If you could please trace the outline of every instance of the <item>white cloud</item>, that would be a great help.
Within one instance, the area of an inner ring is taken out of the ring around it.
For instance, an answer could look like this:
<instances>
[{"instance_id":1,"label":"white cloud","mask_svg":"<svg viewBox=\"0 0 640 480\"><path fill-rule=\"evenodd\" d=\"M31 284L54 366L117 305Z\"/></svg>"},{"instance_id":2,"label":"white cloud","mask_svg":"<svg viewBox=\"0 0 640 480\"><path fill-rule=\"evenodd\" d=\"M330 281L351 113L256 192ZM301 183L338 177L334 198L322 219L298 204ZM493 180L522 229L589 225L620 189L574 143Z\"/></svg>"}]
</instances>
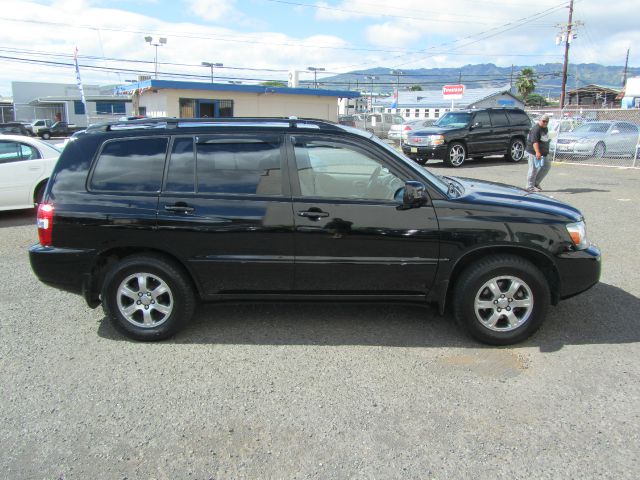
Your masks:
<instances>
[{"instance_id":1,"label":"white cloud","mask_svg":"<svg viewBox=\"0 0 640 480\"><path fill-rule=\"evenodd\" d=\"M230 18L243 16L235 9L235 0L187 0L186 2L191 12L202 19L213 21L217 21Z\"/></svg>"}]
</instances>

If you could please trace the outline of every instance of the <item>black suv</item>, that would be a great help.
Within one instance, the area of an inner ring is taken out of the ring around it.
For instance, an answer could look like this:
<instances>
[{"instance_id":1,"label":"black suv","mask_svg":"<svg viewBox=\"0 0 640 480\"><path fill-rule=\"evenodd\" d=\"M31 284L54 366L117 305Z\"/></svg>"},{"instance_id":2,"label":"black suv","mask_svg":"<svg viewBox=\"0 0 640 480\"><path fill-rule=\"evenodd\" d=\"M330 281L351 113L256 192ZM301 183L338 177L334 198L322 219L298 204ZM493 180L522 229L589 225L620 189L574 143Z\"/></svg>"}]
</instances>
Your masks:
<instances>
[{"instance_id":1,"label":"black suv","mask_svg":"<svg viewBox=\"0 0 640 480\"><path fill-rule=\"evenodd\" d=\"M514 108L489 108L485 109L451 111L442 116L432 127L411 132L402 146L402 150L409 157L422 164L431 159L442 159L449 167L460 167L468 157L477 159L487 155L503 155L512 162L518 162L524 158L526 138L532 125L529 117L523 110Z\"/></svg>"},{"instance_id":2,"label":"black suv","mask_svg":"<svg viewBox=\"0 0 640 480\"><path fill-rule=\"evenodd\" d=\"M434 175L367 132L315 119L235 119L220 120L164 119L129 121L93 126L71 138L54 169L37 216L39 243L29 249L32 268L43 283L84 296L90 308L100 305L117 328L134 339L155 340L172 336L189 321L198 300L249 299L313 299L319 301L378 299L424 301L436 304L442 314L448 305L459 323L478 340L493 344L509 344L525 339L541 325L549 305L584 291L599 281L601 252L587 241L584 220L579 210L554 199L510 186Z\"/></svg>"}]
</instances>

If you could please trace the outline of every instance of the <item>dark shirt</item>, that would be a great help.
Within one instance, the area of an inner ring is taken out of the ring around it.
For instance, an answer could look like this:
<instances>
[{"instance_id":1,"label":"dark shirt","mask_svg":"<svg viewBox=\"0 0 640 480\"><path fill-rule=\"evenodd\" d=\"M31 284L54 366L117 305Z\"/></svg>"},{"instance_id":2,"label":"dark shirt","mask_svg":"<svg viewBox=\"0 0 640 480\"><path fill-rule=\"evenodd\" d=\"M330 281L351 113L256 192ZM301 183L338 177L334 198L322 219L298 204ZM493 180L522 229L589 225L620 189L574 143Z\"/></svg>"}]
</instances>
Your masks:
<instances>
[{"instance_id":1,"label":"dark shirt","mask_svg":"<svg viewBox=\"0 0 640 480\"><path fill-rule=\"evenodd\" d=\"M526 152L535 155L535 151L533 147L534 143L538 142L541 155L544 156L548 155L549 151L549 144L550 140L548 134L548 127L542 127L538 124L535 124L531 129L528 135L527 139Z\"/></svg>"}]
</instances>

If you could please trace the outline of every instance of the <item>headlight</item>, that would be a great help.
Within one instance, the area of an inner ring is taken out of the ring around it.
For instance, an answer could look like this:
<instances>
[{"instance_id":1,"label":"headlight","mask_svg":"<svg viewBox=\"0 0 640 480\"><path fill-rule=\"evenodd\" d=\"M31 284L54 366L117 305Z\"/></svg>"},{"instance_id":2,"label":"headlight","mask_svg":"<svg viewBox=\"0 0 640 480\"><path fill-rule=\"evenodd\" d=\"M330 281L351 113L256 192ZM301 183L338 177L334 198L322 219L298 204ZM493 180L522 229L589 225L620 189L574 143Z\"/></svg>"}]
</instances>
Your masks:
<instances>
[{"instance_id":1,"label":"headlight","mask_svg":"<svg viewBox=\"0 0 640 480\"><path fill-rule=\"evenodd\" d=\"M587 248L589 246L589 242L587 241L586 228L584 221L569 224L567 224L566 227L572 241L577 249L579 250Z\"/></svg>"},{"instance_id":2,"label":"headlight","mask_svg":"<svg viewBox=\"0 0 640 480\"><path fill-rule=\"evenodd\" d=\"M428 136L427 137L427 142L431 144L432 145L439 145L444 144L444 136L442 135L430 135Z\"/></svg>"}]
</instances>

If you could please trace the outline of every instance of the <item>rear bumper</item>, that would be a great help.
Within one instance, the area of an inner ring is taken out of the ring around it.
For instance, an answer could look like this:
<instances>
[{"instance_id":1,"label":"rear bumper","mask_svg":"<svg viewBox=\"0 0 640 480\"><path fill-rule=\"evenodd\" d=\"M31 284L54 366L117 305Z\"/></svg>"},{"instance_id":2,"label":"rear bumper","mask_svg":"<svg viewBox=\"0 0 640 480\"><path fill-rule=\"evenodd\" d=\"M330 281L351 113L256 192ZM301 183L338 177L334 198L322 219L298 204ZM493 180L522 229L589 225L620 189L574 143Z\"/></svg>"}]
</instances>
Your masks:
<instances>
[{"instance_id":1,"label":"rear bumper","mask_svg":"<svg viewBox=\"0 0 640 480\"><path fill-rule=\"evenodd\" d=\"M35 243L29 250L29 257L32 269L38 279L42 282L55 288L76 294L87 296L90 290L92 264L96 256L95 250L86 250L45 247Z\"/></svg>"},{"instance_id":2,"label":"rear bumper","mask_svg":"<svg viewBox=\"0 0 640 480\"><path fill-rule=\"evenodd\" d=\"M563 253L557 257L557 263L560 280L561 289L558 296L562 299L565 299L574 296L587 290L599 282L601 271L601 252L597 246L592 245L585 250Z\"/></svg>"},{"instance_id":3,"label":"rear bumper","mask_svg":"<svg viewBox=\"0 0 640 480\"><path fill-rule=\"evenodd\" d=\"M416 158L435 159L444 160L446 156L447 150L446 145L430 146L416 146L404 144L403 143L402 148L403 153L409 157L414 159Z\"/></svg>"}]
</instances>

